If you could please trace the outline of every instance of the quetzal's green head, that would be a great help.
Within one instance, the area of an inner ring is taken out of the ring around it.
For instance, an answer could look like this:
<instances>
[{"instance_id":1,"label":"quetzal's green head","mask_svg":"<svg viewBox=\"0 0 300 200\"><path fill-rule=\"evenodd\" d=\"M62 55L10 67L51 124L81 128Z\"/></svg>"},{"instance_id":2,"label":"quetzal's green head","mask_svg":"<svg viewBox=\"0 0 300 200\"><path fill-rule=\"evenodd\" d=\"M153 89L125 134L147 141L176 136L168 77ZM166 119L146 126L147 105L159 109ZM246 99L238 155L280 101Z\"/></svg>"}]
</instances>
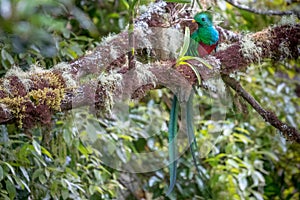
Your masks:
<instances>
[{"instance_id":1,"label":"quetzal's green head","mask_svg":"<svg viewBox=\"0 0 300 200\"><path fill-rule=\"evenodd\" d=\"M197 23L199 27L203 27L212 26L213 24L212 20L212 16L209 12L205 11L203 12L197 13L194 18L195 19L192 21Z\"/></svg>"}]
</instances>

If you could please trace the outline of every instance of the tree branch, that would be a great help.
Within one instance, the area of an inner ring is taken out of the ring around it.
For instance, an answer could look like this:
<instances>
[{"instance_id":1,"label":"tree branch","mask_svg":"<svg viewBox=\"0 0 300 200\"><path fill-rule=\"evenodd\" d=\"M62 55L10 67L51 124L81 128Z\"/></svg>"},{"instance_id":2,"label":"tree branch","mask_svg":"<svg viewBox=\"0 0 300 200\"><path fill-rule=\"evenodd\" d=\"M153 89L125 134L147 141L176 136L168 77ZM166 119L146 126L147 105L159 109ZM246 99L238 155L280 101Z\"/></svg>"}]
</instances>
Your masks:
<instances>
[{"instance_id":1,"label":"tree branch","mask_svg":"<svg viewBox=\"0 0 300 200\"><path fill-rule=\"evenodd\" d=\"M249 6L242 5L238 3L234 0L224 0L233 6L243 10L257 14L264 15L277 15L281 16L286 15L290 15L294 14L298 16L298 18L300 17L300 13L296 11L292 10L286 11L268 10L259 10L252 8L247 7Z\"/></svg>"},{"instance_id":2,"label":"tree branch","mask_svg":"<svg viewBox=\"0 0 300 200\"><path fill-rule=\"evenodd\" d=\"M281 122L273 112L265 110L240 84L239 82L234 79L229 77L228 75L226 75L222 76L222 78L227 85L228 85L247 101L262 117L263 119L274 127L281 131L285 138L286 138L291 141L295 141L300 144L300 133L293 127L292 127L285 123Z\"/></svg>"},{"instance_id":3,"label":"tree branch","mask_svg":"<svg viewBox=\"0 0 300 200\"><path fill-rule=\"evenodd\" d=\"M141 21L137 20L134 35L134 49L142 55L144 50L157 61L143 63L137 60L133 69L129 69L127 57L129 43L127 31L108 38L92 52L70 63L61 63L50 70L43 70L35 68L25 73L15 69L7 73L5 78L0 79L0 123L18 122L25 128L29 128L38 123L46 124L50 122L53 113L70 109L84 105L88 105L93 108L95 112L104 110L109 111L115 102L130 98L142 98L147 91L159 85L168 88L177 95L180 101L187 101L191 89L197 80L194 73L190 68L183 65L173 69L176 60L178 49L182 46L183 36L180 30L174 28L148 27L152 24L161 26L160 18L156 12L152 21ZM190 61L197 69L203 81L221 75L226 76L238 71L243 71L252 63L258 63L267 58L275 61L299 57L298 47L300 43L300 24L276 26L253 34L247 34L241 38L228 31L219 31L222 38L231 38L234 42L231 46L212 55L204 58L213 67L213 71L197 61ZM270 124L288 135L288 131L293 131L292 127L283 128L276 117L271 113L264 110L258 105L254 104L259 112L265 112L264 119L275 122ZM299 142L299 138L294 135L289 138ZM251 101L249 95L247 100ZM242 92L246 98L246 93Z\"/></svg>"}]
</instances>

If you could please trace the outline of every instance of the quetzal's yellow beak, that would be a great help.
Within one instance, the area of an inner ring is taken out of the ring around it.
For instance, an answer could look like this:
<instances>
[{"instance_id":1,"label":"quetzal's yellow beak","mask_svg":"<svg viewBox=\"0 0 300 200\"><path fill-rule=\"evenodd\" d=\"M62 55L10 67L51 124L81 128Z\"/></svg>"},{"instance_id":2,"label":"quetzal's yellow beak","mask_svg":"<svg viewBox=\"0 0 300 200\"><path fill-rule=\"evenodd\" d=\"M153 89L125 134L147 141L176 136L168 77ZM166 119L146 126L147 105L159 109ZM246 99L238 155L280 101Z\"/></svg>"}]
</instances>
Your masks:
<instances>
[{"instance_id":1,"label":"quetzal's yellow beak","mask_svg":"<svg viewBox=\"0 0 300 200\"><path fill-rule=\"evenodd\" d=\"M192 23L195 23L197 21L194 19L193 18Z\"/></svg>"}]
</instances>

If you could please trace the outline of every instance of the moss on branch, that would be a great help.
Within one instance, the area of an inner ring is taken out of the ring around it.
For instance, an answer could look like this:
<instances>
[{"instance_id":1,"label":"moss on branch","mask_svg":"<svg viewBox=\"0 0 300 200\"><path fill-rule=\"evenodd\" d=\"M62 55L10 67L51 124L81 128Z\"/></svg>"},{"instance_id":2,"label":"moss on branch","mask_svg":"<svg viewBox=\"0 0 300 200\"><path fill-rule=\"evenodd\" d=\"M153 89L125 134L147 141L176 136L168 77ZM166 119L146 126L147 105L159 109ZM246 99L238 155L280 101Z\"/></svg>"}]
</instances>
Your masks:
<instances>
[{"instance_id":1,"label":"moss on branch","mask_svg":"<svg viewBox=\"0 0 300 200\"><path fill-rule=\"evenodd\" d=\"M61 63L50 70L44 70L34 67L28 72L23 72L16 70L7 73L5 78L0 79L0 123L17 122L25 128L30 128L38 123L47 124L51 122L52 113L71 109L80 106L93 106L99 111L109 111L117 98L141 98L150 90L156 86L165 87L176 93L180 101L186 101L192 86L197 80L193 71L188 67L181 66L175 69L173 67L175 63L177 52L181 44L175 45L173 36L176 36L175 40L183 36L181 30L172 28L165 28L165 22L156 22L160 18L154 17L156 24L162 27L151 29L137 26L134 33L136 51L147 49L147 53L155 57L155 62L144 64L137 61L138 65L133 69L129 69L126 57L128 46L128 32L123 32L108 38L94 50L82 57L69 63ZM276 26L242 37L234 35L229 31L219 29L221 38L231 38L231 45L211 55L203 58L213 67L212 71L198 61L190 61L197 69L203 81L222 75L226 76L238 71L244 71L252 63L258 63L265 59L271 59L275 61L299 57L300 33L300 25L294 23ZM167 33L168 37L159 37ZM165 49L171 50L166 53Z\"/></svg>"}]
</instances>

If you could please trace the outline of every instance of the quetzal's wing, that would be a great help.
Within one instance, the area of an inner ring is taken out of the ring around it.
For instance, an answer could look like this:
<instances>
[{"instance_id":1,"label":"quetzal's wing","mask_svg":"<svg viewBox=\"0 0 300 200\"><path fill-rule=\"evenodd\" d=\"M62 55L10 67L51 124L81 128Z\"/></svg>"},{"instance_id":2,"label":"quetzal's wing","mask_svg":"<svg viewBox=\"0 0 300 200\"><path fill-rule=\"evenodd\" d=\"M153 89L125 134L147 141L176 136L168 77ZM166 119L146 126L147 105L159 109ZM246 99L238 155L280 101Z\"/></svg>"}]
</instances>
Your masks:
<instances>
[{"instance_id":1,"label":"quetzal's wing","mask_svg":"<svg viewBox=\"0 0 300 200\"><path fill-rule=\"evenodd\" d=\"M199 57L198 48L199 44L192 36L190 39L189 47L187 53L184 55L188 56Z\"/></svg>"},{"instance_id":2,"label":"quetzal's wing","mask_svg":"<svg viewBox=\"0 0 300 200\"><path fill-rule=\"evenodd\" d=\"M169 158L170 162L169 166L170 180L170 184L168 190L166 194L168 196L172 191L175 185L176 179L177 164L177 160L176 155L177 157L176 144L177 125L178 119L178 106L179 108L178 101L176 95L174 95L172 103L172 105L170 113L170 118L168 130L169 138Z\"/></svg>"}]
</instances>

